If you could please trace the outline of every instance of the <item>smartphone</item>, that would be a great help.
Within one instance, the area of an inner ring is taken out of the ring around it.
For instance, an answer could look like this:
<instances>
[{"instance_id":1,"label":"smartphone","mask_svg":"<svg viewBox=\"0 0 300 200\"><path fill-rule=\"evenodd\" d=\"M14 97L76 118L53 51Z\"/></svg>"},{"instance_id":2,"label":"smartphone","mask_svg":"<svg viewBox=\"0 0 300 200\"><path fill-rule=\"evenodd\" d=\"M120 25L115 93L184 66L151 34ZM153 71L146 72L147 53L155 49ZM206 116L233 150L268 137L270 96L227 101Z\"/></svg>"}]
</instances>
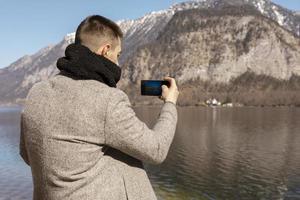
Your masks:
<instances>
[{"instance_id":1,"label":"smartphone","mask_svg":"<svg viewBox=\"0 0 300 200\"><path fill-rule=\"evenodd\" d=\"M154 96L161 96L162 94L162 90L161 86L163 85L167 85L165 86L170 87L170 85L169 81L163 80L141 80L141 95Z\"/></svg>"}]
</instances>

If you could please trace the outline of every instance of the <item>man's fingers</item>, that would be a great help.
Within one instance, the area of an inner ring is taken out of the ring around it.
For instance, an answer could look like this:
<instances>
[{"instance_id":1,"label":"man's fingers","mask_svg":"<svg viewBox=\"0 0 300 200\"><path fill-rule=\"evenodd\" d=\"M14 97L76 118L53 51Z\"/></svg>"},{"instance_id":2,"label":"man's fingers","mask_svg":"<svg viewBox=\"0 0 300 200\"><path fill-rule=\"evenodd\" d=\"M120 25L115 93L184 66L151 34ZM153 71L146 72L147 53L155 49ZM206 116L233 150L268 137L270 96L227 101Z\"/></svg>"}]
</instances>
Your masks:
<instances>
[{"instance_id":1,"label":"man's fingers","mask_svg":"<svg viewBox=\"0 0 300 200\"><path fill-rule=\"evenodd\" d=\"M163 80L168 80L170 82L171 86L175 86L176 84L175 79L167 76L163 78L165 79Z\"/></svg>"}]
</instances>

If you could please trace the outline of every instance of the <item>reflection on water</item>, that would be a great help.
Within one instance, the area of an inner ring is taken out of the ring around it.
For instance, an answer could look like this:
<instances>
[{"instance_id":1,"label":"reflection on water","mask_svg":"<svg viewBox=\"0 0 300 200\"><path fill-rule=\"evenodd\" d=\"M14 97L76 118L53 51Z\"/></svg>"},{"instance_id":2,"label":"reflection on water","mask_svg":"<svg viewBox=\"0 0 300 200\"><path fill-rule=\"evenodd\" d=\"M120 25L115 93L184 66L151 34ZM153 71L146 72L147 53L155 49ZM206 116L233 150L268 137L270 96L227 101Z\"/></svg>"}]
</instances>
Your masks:
<instances>
[{"instance_id":1,"label":"reflection on water","mask_svg":"<svg viewBox=\"0 0 300 200\"><path fill-rule=\"evenodd\" d=\"M30 169L22 160L18 155L18 151L20 126L19 127L20 119L20 108L2 108L1 106L0 111L0 200L28 200L32 199L32 181Z\"/></svg>"},{"instance_id":2,"label":"reflection on water","mask_svg":"<svg viewBox=\"0 0 300 200\"><path fill-rule=\"evenodd\" d=\"M188 107L186 108L178 108L179 116L176 134L166 161L160 166L148 166L152 183L161 199L284 199L300 199L300 124L296 122L300 119L300 108L255 108L251 107L239 108L200 108ZM153 125L153 120L159 109L150 117L147 109L139 108L138 113L140 117L147 120L149 126Z\"/></svg>"},{"instance_id":3,"label":"reflection on water","mask_svg":"<svg viewBox=\"0 0 300 200\"><path fill-rule=\"evenodd\" d=\"M178 107L178 121L176 134L166 161L161 165L146 165L149 177L159 199L171 200L226 199L275 199L300 199L300 124L296 122L300 119L300 108L257 108L253 107L233 108ZM7 110L0 109L0 199L10 199L7 197L15 197L12 199L31 199L32 185L30 170L21 160L18 154L19 130L19 109ZM156 107L146 108L139 107L135 109L139 117L152 127L160 109Z\"/></svg>"}]
</instances>

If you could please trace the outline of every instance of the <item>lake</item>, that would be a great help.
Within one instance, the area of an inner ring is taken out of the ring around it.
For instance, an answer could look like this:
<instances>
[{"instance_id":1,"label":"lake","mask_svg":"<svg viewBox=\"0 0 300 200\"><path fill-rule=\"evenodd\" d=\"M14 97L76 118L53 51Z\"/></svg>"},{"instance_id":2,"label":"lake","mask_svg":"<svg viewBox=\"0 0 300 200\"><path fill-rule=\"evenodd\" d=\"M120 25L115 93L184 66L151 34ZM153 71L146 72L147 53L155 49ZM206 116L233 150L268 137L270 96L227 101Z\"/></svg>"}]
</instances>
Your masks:
<instances>
[{"instance_id":1,"label":"lake","mask_svg":"<svg viewBox=\"0 0 300 200\"><path fill-rule=\"evenodd\" d=\"M178 107L178 121L176 133L167 158L161 165L145 165L148 175L159 200L243 200L264 200L275 200L284 199L291 200L300 199L300 122L300 108L294 107L239 107L235 108L211 107ZM1 107L0 112L0 200L32 200L32 181L30 169L21 159L18 153L19 137L20 107ZM161 107L135 107L136 115L150 127L153 126Z\"/></svg>"}]
</instances>

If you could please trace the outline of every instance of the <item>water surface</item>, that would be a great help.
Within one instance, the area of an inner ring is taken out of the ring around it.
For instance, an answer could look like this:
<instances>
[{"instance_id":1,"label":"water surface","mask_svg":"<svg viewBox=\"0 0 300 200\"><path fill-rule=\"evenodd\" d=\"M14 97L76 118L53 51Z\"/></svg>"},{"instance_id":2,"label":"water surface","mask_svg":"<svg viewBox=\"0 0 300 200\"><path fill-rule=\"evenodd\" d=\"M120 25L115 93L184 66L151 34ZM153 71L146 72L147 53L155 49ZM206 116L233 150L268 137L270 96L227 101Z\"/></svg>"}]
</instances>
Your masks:
<instances>
[{"instance_id":1,"label":"water surface","mask_svg":"<svg viewBox=\"0 0 300 200\"><path fill-rule=\"evenodd\" d=\"M249 200L264 199L272 200L287 199L291 200L300 199L300 126L298 122L300 118L300 108L278 107L280 108L267 107L212 108L199 107L178 107L178 122L175 137L166 160L162 165L145 165L152 184L159 199L172 200L233 199L245 199ZM32 182L30 169L21 159L18 153L20 108L0 108L0 200L17 199L27 200L32 199ZM151 128L154 124L155 120L159 113L161 107L136 107L137 116L144 121Z\"/></svg>"}]
</instances>

